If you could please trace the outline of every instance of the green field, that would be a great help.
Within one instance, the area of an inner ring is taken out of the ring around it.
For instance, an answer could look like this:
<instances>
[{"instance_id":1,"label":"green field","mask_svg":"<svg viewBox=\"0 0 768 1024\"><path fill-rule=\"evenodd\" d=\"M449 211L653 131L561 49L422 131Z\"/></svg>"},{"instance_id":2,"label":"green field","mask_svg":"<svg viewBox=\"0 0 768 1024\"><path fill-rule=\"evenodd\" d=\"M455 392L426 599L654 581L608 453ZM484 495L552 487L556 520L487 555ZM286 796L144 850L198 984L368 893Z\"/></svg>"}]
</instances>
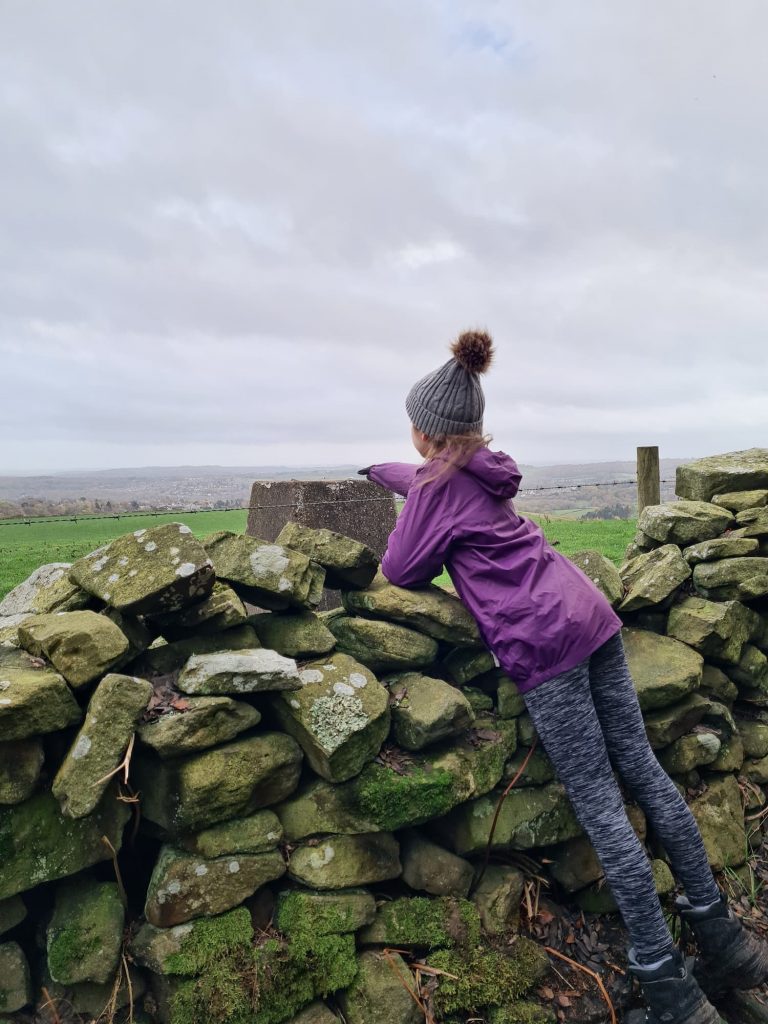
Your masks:
<instances>
[{"instance_id":1,"label":"green field","mask_svg":"<svg viewBox=\"0 0 768 1024\"><path fill-rule=\"evenodd\" d=\"M149 528L169 522L185 522L199 538L220 529L244 532L247 520L247 511L205 512L190 514L175 514L124 516L119 518L59 520L49 522L33 521L28 525L22 522L9 524L0 520L0 598L25 578L41 564L53 562L71 562L112 539L140 528Z\"/></svg>"},{"instance_id":2,"label":"green field","mask_svg":"<svg viewBox=\"0 0 768 1024\"><path fill-rule=\"evenodd\" d=\"M192 514L165 514L154 516L128 516L104 519L23 523L0 523L0 598L25 578L36 568L48 562L70 562L112 539L133 530L176 521L186 522L197 536L201 537L217 530L244 531L247 517L246 511L204 512ZM617 564L621 562L624 550L635 533L635 520L580 521L530 516L540 522L548 540L566 555L587 548L598 549Z\"/></svg>"}]
</instances>

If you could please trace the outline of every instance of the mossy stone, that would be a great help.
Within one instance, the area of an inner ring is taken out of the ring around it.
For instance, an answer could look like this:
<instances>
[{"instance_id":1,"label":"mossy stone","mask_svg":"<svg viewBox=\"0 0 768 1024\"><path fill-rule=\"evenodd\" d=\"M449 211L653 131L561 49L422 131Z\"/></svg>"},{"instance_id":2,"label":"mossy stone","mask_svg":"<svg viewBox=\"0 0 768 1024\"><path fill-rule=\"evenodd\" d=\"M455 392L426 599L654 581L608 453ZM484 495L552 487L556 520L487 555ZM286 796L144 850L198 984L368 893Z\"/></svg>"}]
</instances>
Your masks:
<instances>
[{"instance_id":1,"label":"mossy stone","mask_svg":"<svg viewBox=\"0 0 768 1024\"><path fill-rule=\"evenodd\" d=\"M140 725L137 734L141 742L152 749L160 758L167 759L195 753L234 739L240 733L257 725L261 719L261 713L249 704L223 696L219 697L185 697L183 710L171 710L157 719Z\"/></svg>"},{"instance_id":2,"label":"mossy stone","mask_svg":"<svg viewBox=\"0 0 768 1024\"><path fill-rule=\"evenodd\" d=\"M467 897L473 880L474 868L469 862L440 846L415 830L403 834L401 838L401 858L403 866L402 879L412 890L426 892L434 896L446 896Z\"/></svg>"},{"instance_id":3,"label":"mossy stone","mask_svg":"<svg viewBox=\"0 0 768 1024\"><path fill-rule=\"evenodd\" d=\"M761 508L752 508L741 511L736 516L740 537L750 539L762 539L768 536L768 508L763 507Z\"/></svg>"},{"instance_id":4,"label":"mossy stone","mask_svg":"<svg viewBox=\"0 0 768 1024\"><path fill-rule=\"evenodd\" d=\"M381 828L393 830L422 823L443 814L462 802L490 791L502 778L505 762L516 746L516 727L514 722L488 722L478 719L478 728L453 741L449 741L414 755L411 765L402 773L385 765L373 764L367 767L356 782L356 802L363 812L373 816Z\"/></svg>"},{"instance_id":5,"label":"mossy stone","mask_svg":"<svg viewBox=\"0 0 768 1024\"><path fill-rule=\"evenodd\" d=\"M327 529L304 526L295 522L289 522L284 526L276 539L276 543L300 552L325 569L325 586L335 589L368 587L376 574L380 560L368 546L354 539Z\"/></svg>"},{"instance_id":6,"label":"mossy stone","mask_svg":"<svg viewBox=\"0 0 768 1024\"><path fill-rule=\"evenodd\" d=\"M693 571L694 584L702 594L715 600L734 600L739 601L752 600L768 594L768 558L748 556L739 558L728 558L713 562L702 563L696 566Z\"/></svg>"},{"instance_id":7,"label":"mossy stone","mask_svg":"<svg viewBox=\"0 0 768 1024\"><path fill-rule=\"evenodd\" d=\"M747 757L759 759L768 756L768 723L739 716L737 713L736 722L739 734L743 744L744 752Z\"/></svg>"},{"instance_id":8,"label":"mossy stone","mask_svg":"<svg viewBox=\"0 0 768 1024\"><path fill-rule=\"evenodd\" d=\"M457 646L477 647L482 645L476 621L457 597L434 585L416 589L406 589L390 584L382 574L378 573L372 584L366 590L342 592L342 599L345 609L351 614L383 619L405 625L434 638Z\"/></svg>"},{"instance_id":9,"label":"mossy stone","mask_svg":"<svg viewBox=\"0 0 768 1024\"><path fill-rule=\"evenodd\" d=\"M129 665L133 674L150 677L169 674L180 670L188 661L191 656L198 654L258 648L260 644L255 631L248 623L213 635L198 635L188 639L154 645Z\"/></svg>"},{"instance_id":10,"label":"mossy stone","mask_svg":"<svg viewBox=\"0 0 768 1024\"><path fill-rule=\"evenodd\" d=\"M525 881L523 873L516 868L509 865L489 864L485 868L471 898L478 911L483 929L487 934L495 936L504 936L517 931L519 927L520 907Z\"/></svg>"},{"instance_id":11,"label":"mossy stone","mask_svg":"<svg viewBox=\"0 0 768 1024\"><path fill-rule=\"evenodd\" d=\"M208 858L244 853L262 853L273 849L282 841L283 831L280 822L276 815L271 810L261 810L252 815L223 822L193 834L180 837L178 841L179 846L191 853Z\"/></svg>"},{"instance_id":12,"label":"mossy stone","mask_svg":"<svg viewBox=\"0 0 768 1024\"><path fill-rule=\"evenodd\" d=\"M164 613L180 609L207 596L213 588L214 578L213 566L204 548L194 537L189 527L179 523L170 523L149 529L141 529L118 538L75 562L69 572L70 579L86 591L112 607L130 615Z\"/></svg>"},{"instance_id":13,"label":"mossy stone","mask_svg":"<svg viewBox=\"0 0 768 1024\"><path fill-rule=\"evenodd\" d=\"M328 1008L326 1004L319 1002L315 1002L294 1016L288 1024L338 1024L338 1017Z\"/></svg>"},{"instance_id":14,"label":"mossy stone","mask_svg":"<svg viewBox=\"0 0 768 1024\"><path fill-rule=\"evenodd\" d=\"M234 741L187 758L163 761L144 749L133 757L132 780L142 794L142 815L172 834L200 830L218 822L253 813L257 809L277 803L289 796L298 784L302 760L301 750L292 738L282 733L267 732Z\"/></svg>"},{"instance_id":15,"label":"mossy stone","mask_svg":"<svg viewBox=\"0 0 768 1024\"><path fill-rule=\"evenodd\" d=\"M507 781L517 778L516 786L524 787L529 786L540 786L552 781L556 777L553 765L542 748L537 747L529 757L530 749L520 748L505 764L502 778ZM523 767L527 758L527 764Z\"/></svg>"},{"instance_id":16,"label":"mossy stone","mask_svg":"<svg viewBox=\"0 0 768 1024\"><path fill-rule=\"evenodd\" d=\"M109 674L99 683L90 700L84 721L53 782L52 789L62 808L64 814L74 818L82 818L91 813L98 804L107 788L110 775L121 763L140 716L146 708L152 695L152 687L146 680L117 674Z\"/></svg>"},{"instance_id":17,"label":"mossy stone","mask_svg":"<svg viewBox=\"0 0 768 1024\"><path fill-rule=\"evenodd\" d=\"M768 656L761 650L752 644L745 644L738 664L734 666L729 666L729 673L732 679L738 684L749 691L756 690L762 692L768 692Z\"/></svg>"},{"instance_id":18,"label":"mossy stone","mask_svg":"<svg viewBox=\"0 0 768 1024\"><path fill-rule=\"evenodd\" d=\"M714 732L702 731L686 735L677 739L667 748L658 752L657 757L662 766L671 776L683 776L700 767L711 764L719 756L721 748L721 741Z\"/></svg>"},{"instance_id":19,"label":"mossy stone","mask_svg":"<svg viewBox=\"0 0 768 1024\"><path fill-rule=\"evenodd\" d=\"M19 628L19 640L22 647L35 657L46 657L73 687L81 687L98 678L123 658L129 650L129 642L125 635L107 616L92 611L85 610L36 616L26 620Z\"/></svg>"},{"instance_id":20,"label":"mossy stone","mask_svg":"<svg viewBox=\"0 0 768 1024\"><path fill-rule=\"evenodd\" d=\"M158 974L173 974L193 976L203 972L212 960L225 957L235 949L246 946L251 943L254 933L248 909L241 907L223 914L205 918L198 918L170 928L158 928L145 921L137 930L130 943L130 951L136 963Z\"/></svg>"},{"instance_id":21,"label":"mossy stone","mask_svg":"<svg viewBox=\"0 0 768 1024\"><path fill-rule=\"evenodd\" d=\"M311 610L284 612L266 612L253 615L249 619L263 646L286 657L306 659L329 653L336 646L336 638L322 618Z\"/></svg>"},{"instance_id":22,"label":"mossy stone","mask_svg":"<svg viewBox=\"0 0 768 1024\"><path fill-rule=\"evenodd\" d=\"M363 945L431 949L460 947L473 948L478 944L480 937L480 918L476 907L472 902L462 898L443 896L434 898L418 897L402 897L381 903L371 924L362 929L358 936L358 944Z\"/></svg>"},{"instance_id":23,"label":"mossy stone","mask_svg":"<svg viewBox=\"0 0 768 1024\"><path fill-rule=\"evenodd\" d=\"M716 602L689 595L670 609L666 630L670 636L692 647L704 656L713 657L722 662L738 664L743 646L750 638L753 628L753 613L737 601Z\"/></svg>"},{"instance_id":24,"label":"mossy stone","mask_svg":"<svg viewBox=\"0 0 768 1024\"><path fill-rule=\"evenodd\" d=\"M205 538L204 545L215 567L216 576L230 584L243 600L265 609L283 610L289 607L311 607L317 604L322 596L323 570L301 552L276 544L268 543L246 535L221 530ZM319 578L321 591L316 591Z\"/></svg>"},{"instance_id":25,"label":"mossy stone","mask_svg":"<svg viewBox=\"0 0 768 1024\"><path fill-rule=\"evenodd\" d=\"M525 701L517 686L512 679L502 674L499 680L496 697L496 708L500 717L504 719L518 718L525 710Z\"/></svg>"},{"instance_id":26,"label":"mossy stone","mask_svg":"<svg viewBox=\"0 0 768 1024\"><path fill-rule=\"evenodd\" d=\"M647 553L640 554L623 565L621 569L622 592L623 596L618 605L621 612L630 612L659 604L668 598L676 589L690 577L692 570L683 558L677 544L666 544Z\"/></svg>"},{"instance_id":27,"label":"mossy stone","mask_svg":"<svg viewBox=\"0 0 768 1024\"><path fill-rule=\"evenodd\" d=\"M195 976L181 980L157 977L154 993L161 1006L162 1017L170 1024L197 1024L204 1020L225 1021L229 1024L281 1024L312 1003L315 998L346 987L353 981L357 968L352 935L318 935L308 942L293 936L289 942L279 938L262 938L256 944L241 931L249 921L247 911L239 909L231 916L243 914L242 924L234 922L223 936L221 925L214 930L207 926L212 922L199 922L183 940L181 950L166 960L166 968Z\"/></svg>"},{"instance_id":28,"label":"mossy stone","mask_svg":"<svg viewBox=\"0 0 768 1024\"><path fill-rule=\"evenodd\" d=\"M323 660L311 662L303 667L300 674L302 689L289 693L276 695L273 699L273 708L283 728L299 742L314 772L333 782L342 782L359 773L365 764L375 757L388 733L390 724L389 693L368 669L347 655L336 653Z\"/></svg>"},{"instance_id":29,"label":"mossy stone","mask_svg":"<svg viewBox=\"0 0 768 1024\"><path fill-rule=\"evenodd\" d=\"M30 797L36 788L44 760L43 746L38 738L26 738L28 739L0 742L0 805L10 805L20 803Z\"/></svg>"},{"instance_id":30,"label":"mossy stone","mask_svg":"<svg viewBox=\"0 0 768 1024\"><path fill-rule=\"evenodd\" d=\"M502 804L492 842L492 850L525 850L558 843L579 835L581 829L561 786L555 782L542 787L513 789ZM487 795L464 803L433 825L436 834L461 856L472 856L484 853L488 846L492 822L502 793L495 791Z\"/></svg>"},{"instance_id":31,"label":"mossy stone","mask_svg":"<svg viewBox=\"0 0 768 1024\"><path fill-rule=\"evenodd\" d=\"M622 629L622 635L628 664L636 689L641 709L647 711L673 704L698 688L701 683L703 664L702 656L678 640L637 629Z\"/></svg>"},{"instance_id":32,"label":"mossy stone","mask_svg":"<svg viewBox=\"0 0 768 1024\"><path fill-rule=\"evenodd\" d=\"M393 696L392 707L392 732L396 743L408 750L419 750L436 742L461 734L473 724L476 715L465 695L459 689L442 680L413 672L400 675L390 684L390 692Z\"/></svg>"},{"instance_id":33,"label":"mossy stone","mask_svg":"<svg viewBox=\"0 0 768 1024\"><path fill-rule=\"evenodd\" d=\"M738 695L738 688L722 669L705 663L702 675L701 694L719 701L727 705L731 705Z\"/></svg>"},{"instance_id":34,"label":"mossy stone","mask_svg":"<svg viewBox=\"0 0 768 1024\"><path fill-rule=\"evenodd\" d=\"M569 560L574 563L603 594L611 605L615 608L621 601L624 594L624 585L618 570L611 560L597 550L587 549L568 555Z\"/></svg>"},{"instance_id":35,"label":"mossy stone","mask_svg":"<svg viewBox=\"0 0 768 1024\"><path fill-rule=\"evenodd\" d=\"M763 785L768 784L768 756L758 759L748 759L744 760L741 773L744 776L751 782Z\"/></svg>"},{"instance_id":36,"label":"mossy stone","mask_svg":"<svg viewBox=\"0 0 768 1024\"><path fill-rule=\"evenodd\" d=\"M14 896L8 899L0 900L0 935L2 935L15 927L25 919L27 915L27 910L22 898L18 896Z\"/></svg>"},{"instance_id":37,"label":"mossy stone","mask_svg":"<svg viewBox=\"0 0 768 1024\"><path fill-rule=\"evenodd\" d=\"M684 550L683 557L691 567L703 562L708 562L730 557L739 557L757 554L759 550L759 543L756 538L738 537L727 537L717 538L692 545Z\"/></svg>"},{"instance_id":38,"label":"mossy stone","mask_svg":"<svg viewBox=\"0 0 768 1024\"><path fill-rule=\"evenodd\" d=\"M26 891L41 883L74 874L98 862L110 859L112 855L103 837L107 838L116 851L120 849L124 825L131 814L128 805L116 799L114 792L109 792L96 810L86 818L74 820L63 815L53 794L44 791L19 805L0 810L0 862L4 866L0 876L0 899Z\"/></svg>"},{"instance_id":39,"label":"mossy stone","mask_svg":"<svg viewBox=\"0 0 768 1024\"><path fill-rule=\"evenodd\" d=\"M257 854L236 854L208 859L170 846L162 846L148 886L145 907L146 920L157 927L172 927L197 917L218 915L237 906L264 885L281 877L285 872L285 864L279 851L274 850Z\"/></svg>"},{"instance_id":40,"label":"mossy stone","mask_svg":"<svg viewBox=\"0 0 768 1024\"><path fill-rule=\"evenodd\" d=\"M160 614L152 617L152 626L170 642L196 636L215 634L242 624L246 621L248 614L244 604L232 588L223 583L216 581L212 590L203 600L179 610Z\"/></svg>"},{"instance_id":41,"label":"mossy stone","mask_svg":"<svg viewBox=\"0 0 768 1024\"><path fill-rule=\"evenodd\" d=\"M418 824L443 815L458 804L492 789L502 778L505 763L516 747L515 722L497 722L481 731L482 739L471 732L459 738L407 756L403 771L382 763L368 764L356 778L335 786L323 780L311 780L291 798L275 808L289 842L324 833L351 834L380 830L391 831ZM489 725L481 720L478 725Z\"/></svg>"},{"instance_id":42,"label":"mossy stone","mask_svg":"<svg viewBox=\"0 0 768 1024\"><path fill-rule=\"evenodd\" d=\"M68 985L89 981L105 984L114 976L120 954L124 921L124 909L116 883L78 879L63 883L57 888L53 915L47 930L46 942L48 970L55 981Z\"/></svg>"},{"instance_id":43,"label":"mossy stone","mask_svg":"<svg viewBox=\"0 0 768 1024\"><path fill-rule=\"evenodd\" d=\"M376 915L376 902L371 893L364 889L356 888L327 891L301 889L285 890L278 894L274 917L274 923L278 930L290 936L300 936L308 941L312 936L356 932L373 921Z\"/></svg>"},{"instance_id":44,"label":"mossy stone","mask_svg":"<svg viewBox=\"0 0 768 1024\"><path fill-rule=\"evenodd\" d=\"M727 509L702 501L682 499L678 501L647 506L642 511L638 520L638 528L651 538L664 544L675 544L683 546L718 537L734 522L734 517Z\"/></svg>"},{"instance_id":45,"label":"mossy stone","mask_svg":"<svg viewBox=\"0 0 768 1024\"><path fill-rule=\"evenodd\" d=\"M0 616L0 646L4 645L8 646L19 647L19 642L18 631L21 624L33 616L28 613L8 616Z\"/></svg>"},{"instance_id":46,"label":"mossy stone","mask_svg":"<svg viewBox=\"0 0 768 1024\"><path fill-rule=\"evenodd\" d=\"M482 649L462 648L456 648L443 660L443 665L448 671L454 682L460 686L468 684L475 678L494 670L496 663L490 651Z\"/></svg>"},{"instance_id":47,"label":"mossy stone","mask_svg":"<svg viewBox=\"0 0 768 1024\"><path fill-rule=\"evenodd\" d=\"M481 947L467 954L460 950L453 951L445 950L431 954L427 959L428 965L440 971L438 986L433 998L436 1012L442 1015L458 1011L476 1014L490 1007L503 1007L515 1002L541 981L549 969L549 959L543 947L528 939L519 937L506 953Z\"/></svg>"},{"instance_id":48,"label":"mossy stone","mask_svg":"<svg viewBox=\"0 0 768 1024\"><path fill-rule=\"evenodd\" d=\"M717 872L727 867L736 867L744 863L746 856L746 840L744 817L739 786L735 776L729 774L722 776L713 776L708 779L706 792L691 801L690 807L700 829L710 864Z\"/></svg>"},{"instance_id":49,"label":"mossy stone","mask_svg":"<svg viewBox=\"0 0 768 1024\"><path fill-rule=\"evenodd\" d=\"M80 610L87 607L92 597L68 579L68 573L71 567L70 563L51 563L39 567L25 580L10 591L0 602L0 618L28 614L46 614L51 612Z\"/></svg>"},{"instance_id":50,"label":"mossy stone","mask_svg":"<svg viewBox=\"0 0 768 1024\"><path fill-rule=\"evenodd\" d=\"M396 878L401 874L402 868L399 858L399 844L390 833L371 833L362 835L326 837L317 844L302 844L297 846L290 855L288 871L292 878L311 888L322 889L340 889L368 885Z\"/></svg>"},{"instance_id":51,"label":"mossy stone","mask_svg":"<svg viewBox=\"0 0 768 1024\"><path fill-rule=\"evenodd\" d=\"M678 702L648 713L643 718L649 742L655 751L667 747L680 737L689 732L700 723L711 706L711 701L699 693L692 693Z\"/></svg>"},{"instance_id":52,"label":"mossy stone","mask_svg":"<svg viewBox=\"0 0 768 1024\"><path fill-rule=\"evenodd\" d=\"M396 952L388 953L386 957L374 952L363 952L359 958L359 969L354 984L339 995L339 1002L347 1024L423 1024L423 1014L409 992L413 989L413 977L404 960Z\"/></svg>"},{"instance_id":53,"label":"mossy stone","mask_svg":"<svg viewBox=\"0 0 768 1024\"><path fill-rule=\"evenodd\" d=\"M768 506L768 489L762 488L753 490L733 491L715 495L711 499L712 503L727 509L735 514L750 509Z\"/></svg>"},{"instance_id":54,"label":"mossy stone","mask_svg":"<svg viewBox=\"0 0 768 1024\"><path fill-rule=\"evenodd\" d=\"M618 913L618 907L609 887L603 879L576 893L575 901L580 908L588 913L603 914ZM663 860L653 860L651 868L657 895L661 896L670 894L675 888L675 882L669 867Z\"/></svg>"},{"instance_id":55,"label":"mossy stone","mask_svg":"<svg viewBox=\"0 0 768 1024\"><path fill-rule=\"evenodd\" d=\"M476 714L486 714L493 713L494 709L494 704L493 697L482 689L474 686L465 686L460 688L462 694L468 702L472 711Z\"/></svg>"},{"instance_id":56,"label":"mossy stone","mask_svg":"<svg viewBox=\"0 0 768 1024\"><path fill-rule=\"evenodd\" d=\"M0 943L0 1012L13 1013L22 1009L31 1001L32 995L29 965L22 949L16 942Z\"/></svg>"},{"instance_id":57,"label":"mossy stone","mask_svg":"<svg viewBox=\"0 0 768 1024\"><path fill-rule=\"evenodd\" d=\"M286 840L292 842L320 834L360 834L379 830L373 813L363 813L357 795L356 781L335 785L322 779L311 779L294 794L274 808L284 830Z\"/></svg>"},{"instance_id":58,"label":"mossy stone","mask_svg":"<svg viewBox=\"0 0 768 1024\"><path fill-rule=\"evenodd\" d=\"M327 623L336 640L336 649L354 658L375 672L394 672L422 668L435 661L438 651L437 641L405 626L381 620L368 619L352 616L336 616Z\"/></svg>"},{"instance_id":59,"label":"mossy stone","mask_svg":"<svg viewBox=\"0 0 768 1024\"><path fill-rule=\"evenodd\" d=\"M64 985L55 981L48 975L43 975L43 983L55 1005L66 1003L75 1014L84 1016L90 1021L110 1013L117 1014L133 1003L140 1003L146 989L146 982L143 974L129 963L127 976L121 965L114 977L109 979L106 983L84 982L73 985ZM138 1014L134 1017L138 1024Z\"/></svg>"},{"instance_id":60,"label":"mossy stone","mask_svg":"<svg viewBox=\"0 0 768 1024\"><path fill-rule=\"evenodd\" d=\"M218 651L213 653L192 655L182 669L176 681L177 688L184 694L207 696L239 695L281 690L294 690L300 688L301 684L295 661L270 650L260 648L250 650Z\"/></svg>"},{"instance_id":61,"label":"mossy stone","mask_svg":"<svg viewBox=\"0 0 768 1024\"><path fill-rule=\"evenodd\" d=\"M721 773L730 772L741 772L745 759L744 747L741 738L737 733L729 738L722 740L719 754L716 759L707 766L709 771Z\"/></svg>"}]
</instances>

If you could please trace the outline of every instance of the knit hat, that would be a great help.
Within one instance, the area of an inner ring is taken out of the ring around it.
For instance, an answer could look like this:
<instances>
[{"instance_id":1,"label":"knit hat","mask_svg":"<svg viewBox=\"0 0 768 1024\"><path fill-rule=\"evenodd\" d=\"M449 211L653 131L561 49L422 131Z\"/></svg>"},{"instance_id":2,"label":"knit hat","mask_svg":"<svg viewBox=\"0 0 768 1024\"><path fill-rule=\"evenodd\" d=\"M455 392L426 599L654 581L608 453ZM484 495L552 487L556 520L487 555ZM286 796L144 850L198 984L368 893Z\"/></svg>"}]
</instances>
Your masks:
<instances>
[{"instance_id":1,"label":"knit hat","mask_svg":"<svg viewBox=\"0 0 768 1024\"><path fill-rule=\"evenodd\" d=\"M453 357L438 369L424 377L413 386L406 399L406 409L412 423L417 429L430 436L470 434L481 431L485 402L479 376L486 371L493 357L493 343L489 334L482 331L466 331L461 334L451 346Z\"/></svg>"}]
</instances>

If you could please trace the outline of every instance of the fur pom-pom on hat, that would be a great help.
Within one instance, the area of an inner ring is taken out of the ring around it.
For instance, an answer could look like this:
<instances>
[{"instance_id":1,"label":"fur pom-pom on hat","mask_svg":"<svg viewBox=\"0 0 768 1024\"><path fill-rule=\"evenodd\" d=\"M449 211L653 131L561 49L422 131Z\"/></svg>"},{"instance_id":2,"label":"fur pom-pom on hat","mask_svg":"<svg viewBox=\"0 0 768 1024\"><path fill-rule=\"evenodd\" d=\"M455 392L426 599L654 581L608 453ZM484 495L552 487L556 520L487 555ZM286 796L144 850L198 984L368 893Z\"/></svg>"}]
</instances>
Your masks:
<instances>
[{"instance_id":1,"label":"fur pom-pom on hat","mask_svg":"<svg viewBox=\"0 0 768 1024\"><path fill-rule=\"evenodd\" d=\"M419 430L432 437L479 433L482 429L485 401L479 376L487 370L493 358L493 344L491 336L486 331L470 330L461 333L451 345L452 357L443 365L416 383L406 398L406 409L413 425Z\"/></svg>"},{"instance_id":2,"label":"fur pom-pom on hat","mask_svg":"<svg viewBox=\"0 0 768 1024\"><path fill-rule=\"evenodd\" d=\"M452 353L457 362L469 373L482 374L486 372L492 361L494 353L492 337L487 332L471 330L461 333L451 346Z\"/></svg>"}]
</instances>

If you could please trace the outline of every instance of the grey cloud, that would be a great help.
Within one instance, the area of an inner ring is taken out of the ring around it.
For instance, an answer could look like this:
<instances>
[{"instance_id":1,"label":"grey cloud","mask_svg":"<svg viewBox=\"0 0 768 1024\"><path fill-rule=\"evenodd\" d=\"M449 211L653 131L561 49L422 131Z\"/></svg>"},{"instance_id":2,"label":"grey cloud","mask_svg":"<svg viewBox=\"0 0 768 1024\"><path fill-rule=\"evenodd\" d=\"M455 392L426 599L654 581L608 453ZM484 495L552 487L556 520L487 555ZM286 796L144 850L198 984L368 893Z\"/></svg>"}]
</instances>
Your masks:
<instances>
[{"instance_id":1,"label":"grey cloud","mask_svg":"<svg viewBox=\"0 0 768 1024\"><path fill-rule=\"evenodd\" d=\"M411 383L446 357L446 343L464 324L485 324L496 336L500 355L488 381L488 423L498 443L526 462L630 457L635 444L659 438L666 455L683 456L762 443L768 430L765 318L768 137L759 128L768 78L762 52L768 13L759 0L726 9L716 0L660 2L635 9L600 0L590 5L419 0L394 7L382 0L210 5L139 1L129 5L39 3L6 5L0 52L0 247L0 372L2 383L0 468L145 461L152 452L165 461L324 462L408 457L403 397Z\"/></svg>"}]
</instances>

